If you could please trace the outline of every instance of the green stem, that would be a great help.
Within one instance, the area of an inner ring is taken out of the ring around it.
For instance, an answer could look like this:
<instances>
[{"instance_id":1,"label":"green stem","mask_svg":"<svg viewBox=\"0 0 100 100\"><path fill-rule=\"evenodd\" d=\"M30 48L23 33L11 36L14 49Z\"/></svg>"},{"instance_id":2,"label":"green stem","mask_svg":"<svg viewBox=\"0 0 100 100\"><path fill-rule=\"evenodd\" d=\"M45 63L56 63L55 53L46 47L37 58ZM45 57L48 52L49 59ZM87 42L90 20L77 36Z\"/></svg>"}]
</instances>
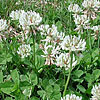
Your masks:
<instances>
[{"instance_id":1,"label":"green stem","mask_svg":"<svg viewBox=\"0 0 100 100\"><path fill-rule=\"evenodd\" d=\"M100 43L99 32L98 35L98 48L99 50Z\"/></svg>"},{"instance_id":2,"label":"green stem","mask_svg":"<svg viewBox=\"0 0 100 100\"><path fill-rule=\"evenodd\" d=\"M35 61L35 35L31 26L32 33L33 45L33 54L34 66L36 70Z\"/></svg>"},{"instance_id":3,"label":"green stem","mask_svg":"<svg viewBox=\"0 0 100 100\"><path fill-rule=\"evenodd\" d=\"M89 31L88 30L89 38L89 42L90 52L92 48L91 43L91 35Z\"/></svg>"},{"instance_id":4,"label":"green stem","mask_svg":"<svg viewBox=\"0 0 100 100\"><path fill-rule=\"evenodd\" d=\"M67 89L69 82L71 74L72 68L72 63L73 57L73 53L71 51L70 56L71 56L70 67L68 76L65 86L63 94L63 98L65 95L65 93Z\"/></svg>"},{"instance_id":5,"label":"green stem","mask_svg":"<svg viewBox=\"0 0 100 100\"><path fill-rule=\"evenodd\" d=\"M64 73L64 85L65 83L65 68L63 69Z\"/></svg>"},{"instance_id":6,"label":"green stem","mask_svg":"<svg viewBox=\"0 0 100 100\"><path fill-rule=\"evenodd\" d=\"M7 56L8 52L9 48L8 50L9 43L8 45L8 39L5 40L2 36L2 39L5 45L6 51L5 51ZM7 63L7 59L5 59L6 61Z\"/></svg>"},{"instance_id":7,"label":"green stem","mask_svg":"<svg viewBox=\"0 0 100 100\"><path fill-rule=\"evenodd\" d=\"M2 92L2 99L4 100L4 94Z\"/></svg>"},{"instance_id":8,"label":"green stem","mask_svg":"<svg viewBox=\"0 0 100 100\"><path fill-rule=\"evenodd\" d=\"M34 55L33 53L34 59L34 67L35 65L35 34L33 33L32 32L33 36L33 49Z\"/></svg>"}]
</instances>

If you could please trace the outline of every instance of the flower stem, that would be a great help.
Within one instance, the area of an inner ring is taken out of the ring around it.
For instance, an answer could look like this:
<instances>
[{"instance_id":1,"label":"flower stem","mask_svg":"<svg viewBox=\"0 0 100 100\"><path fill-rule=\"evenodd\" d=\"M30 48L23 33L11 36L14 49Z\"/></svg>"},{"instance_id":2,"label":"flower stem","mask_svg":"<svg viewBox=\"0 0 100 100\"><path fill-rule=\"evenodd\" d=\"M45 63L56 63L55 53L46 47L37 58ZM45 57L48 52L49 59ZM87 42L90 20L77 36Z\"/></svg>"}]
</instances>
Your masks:
<instances>
[{"instance_id":1,"label":"flower stem","mask_svg":"<svg viewBox=\"0 0 100 100\"><path fill-rule=\"evenodd\" d=\"M33 30L31 26L32 35L33 43L33 54L34 66L36 70L35 61L35 35Z\"/></svg>"},{"instance_id":2,"label":"flower stem","mask_svg":"<svg viewBox=\"0 0 100 100\"><path fill-rule=\"evenodd\" d=\"M73 57L73 53L71 51L70 56L71 56L70 67L68 76L65 86L63 94L63 98L65 95L65 93L68 86L71 74L72 68L72 63Z\"/></svg>"},{"instance_id":3,"label":"flower stem","mask_svg":"<svg viewBox=\"0 0 100 100\"><path fill-rule=\"evenodd\" d=\"M92 48L91 39L91 35L89 31L88 30L89 36L89 42L90 52Z\"/></svg>"},{"instance_id":4,"label":"flower stem","mask_svg":"<svg viewBox=\"0 0 100 100\"><path fill-rule=\"evenodd\" d=\"M100 45L100 40L99 35L100 37L99 33L98 31L98 50Z\"/></svg>"},{"instance_id":5,"label":"flower stem","mask_svg":"<svg viewBox=\"0 0 100 100\"><path fill-rule=\"evenodd\" d=\"M32 33L33 41L33 51L34 63L34 68L35 66L35 35L36 34Z\"/></svg>"},{"instance_id":6,"label":"flower stem","mask_svg":"<svg viewBox=\"0 0 100 100\"><path fill-rule=\"evenodd\" d=\"M65 83L65 68L63 69L64 73L64 85Z\"/></svg>"}]
</instances>

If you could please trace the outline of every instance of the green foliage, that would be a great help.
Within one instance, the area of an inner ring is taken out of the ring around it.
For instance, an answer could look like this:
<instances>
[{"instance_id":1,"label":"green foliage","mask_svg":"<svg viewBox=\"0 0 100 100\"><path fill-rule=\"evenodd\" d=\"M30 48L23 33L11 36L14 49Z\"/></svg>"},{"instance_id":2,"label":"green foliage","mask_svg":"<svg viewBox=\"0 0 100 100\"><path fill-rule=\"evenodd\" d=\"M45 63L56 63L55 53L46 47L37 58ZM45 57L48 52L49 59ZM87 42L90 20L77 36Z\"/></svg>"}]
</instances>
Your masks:
<instances>
[{"instance_id":1,"label":"green foliage","mask_svg":"<svg viewBox=\"0 0 100 100\"><path fill-rule=\"evenodd\" d=\"M41 37L38 31L38 30L35 31L37 32L36 39L36 50L35 55L36 53L35 60L35 65L34 67L33 50L32 50L31 54L32 55L28 57L23 59L17 54L18 47L20 46L20 42L17 40L21 37L10 37L3 41L1 42L0 40L0 100L61 100L62 95L64 90L65 81L68 77L68 71L64 72L61 68L54 65L45 65L45 61L46 59L41 56L43 53L39 46L40 46L41 40L45 37ZM77 35L77 32L74 31L75 25L73 18L69 12L68 11L68 6L71 2L73 3L77 3L80 5L83 0L47 0L51 3L44 5L40 4L40 0L32 0L35 1L29 0L0 0L0 19L3 18L7 20L7 21L11 18L8 17L11 12L11 11L15 10L22 9L26 11L31 10L33 10L40 13L40 14L43 18L43 22L41 23L47 24L51 24L49 25L55 24L60 32L64 31L66 35ZM79 96L82 96L84 98L81 100L89 100L91 96L91 90L94 85L100 82L100 44L99 46L100 39L96 40L93 35L89 40L89 32L91 35L92 31L88 31L83 33L82 38L86 38L86 50L82 52L78 52L78 53L82 53L82 57L78 56L77 57L77 53L75 53L78 63L73 69L71 73L71 78L70 78L68 87L66 93L71 94L75 94ZM15 21L9 20L12 22L8 22L10 24L15 28L18 33L20 33L20 29L18 28L19 24L17 21ZM33 42L31 37L29 37L26 41L27 44L28 42L31 46L31 48L33 48ZM96 20L91 24L94 25L100 24L100 20L99 15ZM20 1L20 5L16 5L17 1ZM9 35L16 34L14 33L10 33ZM33 32L29 32L30 35ZM99 34L98 37L100 37Z\"/></svg>"},{"instance_id":2,"label":"green foliage","mask_svg":"<svg viewBox=\"0 0 100 100\"><path fill-rule=\"evenodd\" d=\"M53 83L53 80L44 79L42 83L42 88L44 89L37 91L37 92L43 100L47 100L47 98L51 100L60 100L61 96L60 90L60 86L58 84L54 84L49 81L52 81Z\"/></svg>"}]
</instances>

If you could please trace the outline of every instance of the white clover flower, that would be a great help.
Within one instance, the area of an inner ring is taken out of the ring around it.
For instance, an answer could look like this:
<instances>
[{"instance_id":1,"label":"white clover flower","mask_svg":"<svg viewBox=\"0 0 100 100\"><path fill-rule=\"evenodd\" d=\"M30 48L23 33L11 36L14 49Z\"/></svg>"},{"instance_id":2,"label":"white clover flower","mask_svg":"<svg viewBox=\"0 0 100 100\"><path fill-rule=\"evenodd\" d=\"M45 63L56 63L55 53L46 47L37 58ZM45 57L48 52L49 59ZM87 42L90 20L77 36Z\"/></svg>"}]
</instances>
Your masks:
<instances>
[{"instance_id":1,"label":"white clover flower","mask_svg":"<svg viewBox=\"0 0 100 100\"><path fill-rule=\"evenodd\" d=\"M31 51L31 48L29 44L28 45L24 44L22 44L18 49L17 53L22 57L20 58L24 58L29 56Z\"/></svg>"},{"instance_id":2,"label":"white clover flower","mask_svg":"<svg viewBox=\"0 0 100 100\"><path fill-rule=\"evenodd\" d=\"M98 0L94 0L94 7L95 9L93 10L97 11L100 7L100 1Z\"/></svg>"},{"instance_id":3,"label":"white clover flower","mask_svg":"<svg viewBox=\"0 0 100 100\"><path fill-rule=\"evenodd\" d=\"M35 25L33 26L38 25L41 23L42 19L42 17L40 17L40 14L35 12L36 11L29 11L27 12L28 16L29 25Z\"/></svg>"},{"instance_id":4,"label":"white clover flower","mask_svg":"<svg viewBox=\"0 0 100 100\"><path fill-rule=\"evenodd\" d=\"M91 93L93 95L91 99L89 100L100 100L100 84L93 86Z\"/></svg>"},{"instance_id":5,"label":"white clover flower","mask_svg":"<svg viewBox=\"0 0 100 100\"><path fill-rule=\"evenodd\" d=\"M79 37L73 36L66 36L60 45L62 46L60 47L64 50L75 51L84 51L86 47L85 48L86 44L85 40L82 40L80 37L79 35Z\"/></svg>"},{"instance_id":6,"label":"white clover flower","mask_svg":"<svg viewBox=\"0 0 100 100\"><path fill-rule=\"evenodd\" d=\"M28 18L29 20L27 13L23 10L15 10L17 11L12 11L10 15L10 16L12 19L13 20L18 20L20 24L19 26L22 26L23 30L28 29L29 29L29 23Z\"/></svg>"},{"instance_id":7,"label":"white clover flower","mask_svg":"<svg viewBox=\"0 0 100 100\"><path fill-rule=\"evenodd\" d=\"M76 25L77 26L75 30L77 31L81 31L81 33L83 29L89 29L90 28L89 24L90 25L89 21L91 20L86 16L88 15L78 15L74 14L74 21Z\"/></svg>"},{"instance_id":8,"label":"white clover flower","mask_svg":"<svg viewBox=\"0 0 100 100\"><path fill-rule=\"evenodd\" d=\"M47 33L48 34L55 37L55 35L56 37L58 33L59 33L57 29L57 28L58 27L53 24L51 28L50 27Z\"/></svg>"},{"instance_id":9,"label":"white clover flower","mask_svg":"<svg viewBox=\"0 0 100 100\"><path fill-rule=\"evenodd\" d=\"M55 58L58 53L59 55L59 50L62 48L59 47L59 43L61 43L61 41L62 41L64 37L64 33L62 32L58 32L57 28L54 24L50 27L49 25L42 25L38 27L38 30L42 31L40 32L41 34L42 35L47 37L43 40L40 40L44 43L46 43L42 46L44 54L45 55L41 55L46 58L46 60L45 64L48 65L55 64Z\"/></svg>"},{"instance_id":10,"label":"white clover flower","mask_svg":"<svg viewBox=\"0 0 100 100\"><path fill-rule=\"evenodd\" d=\"M94 0L84 0L82 4L83 7L86 8L90 8L94 6Z\"/></svg>"},{"instance_id":11,"label":"white clover flower","mask_svg":"<svg viewBox=\"0 0 100 100\"><path fill-rule=\"evenodd\" d=\"M45 58L46 58L45 66L46 65L51 65L56 63L54 62L56 54L58 54L60 49L60 47L58 45L57 47L52 45L48 45L47 41L44 46L44 49L42 50L44 54L45 55L40 55Z\"/></svg>"},{"instance_id":12,"label":"white clover flower","mask_svg":"<svg viewBox=\"0 0 100 100\"><path fill-rule=\"evenodd\" d=\"M39 31L41 31L40 34L43 35L47 35L48 29L49 29L49 25L40 25L38 28Z\"/></svg>"},{"instance_id":13,"label":"white clover flower","mask_svg":"<svg viewBox=\"0 0 100 100\"><path fill-rule=\"evenodd\" d=\"M98 10L96 9L100 8L100 1L98 0L84 0L82 4L84 8L94 8L94 10Z\"/></svg>"},{"instance_id":14,"label":"white clover flower","mask_svg":"<svg viewBox=\"0 0 100 100\"><path fill-rule=\"evenodd\" d=\"M51 28L49 25L41 25L38 29L42 32L41 36L42 35L55 36L59 33L58 32L57 27L53 24Z\"/></svg>"},{"instance_id":15,"label":"white clover flower","mask_svg":"<svg viewBox=\"0 0 100 100\"><path fill-rule=\"evenodd\" d=\"M30 29L29 28L30 23L29 18L27 13L25 13L21 15L19 19L19 22L23 29L24 30Z\"/></svg>"},{"instance_id":16,"label":"white clover flower","mask_svg":"<svg viewBox=\"0 0 100 100\"><path fill-rule=\"evenodd\" d=\"M28 29L29 29L30 24L31 25L35 25L33 26L39 25L42 20L42 16L41 18L38 12L37 14L35 11L29 11L25 12L24 10L15 10L17 11L12 11L10 15L10 16L12 19L13 20L19 20L20 25L22 26L23 30Z\"/></svg>"},{"instance_id":17,"label":"white clover flower","mask_svg":"<svg viewBox=\"0 0 100 100\"><path fill-rule=\"evenodd\" d=\"M25 29L29 28L30 25L35 25L33 26L39 25L42 20L42 17L40 17L39 13L33 12L35 11L31 12L33 11L29 11L24 14L20 16L22 17L19 18L19 22L21 26L22 24L22 28Z\"/></svg>"},{"instance_id":18,"label":"white clover flower","mask_svg":"<svg viewBox=\"0 0 100 100\"><path fill-rule=\"evenodd\" d=\"M82 100L82 97L77 96L74 94L68 95L70 94L66 95L63 99L62 97L61 100Z\"/></svg>"},{"instance_id":19,"label":"white clover flower","mask_svg":"<svg viewBox=\"0 0 100 100\"><path fill-rule=\"evenodd\" d=\"M7 21L2 19L0 19L0 31L2 31L6 30L8 25L7 26Z\"/></svg>"},{"instance_id":20,"label":"white clover flower","mask_svg":"<svg viewBox=\"0 0 100 100\"><path fill-rule=\"evenodd\" d=\"M82 12L93 20L97 18L97 14L95 13L99 12L100 5L100 1L98 0L84 0L82 4L85 9L85 10Z\"/></svg>"},{"instance_id":21,"label":"white clover flower","mask_svg":"<svg viewBox=\"0 0 100 100\"><path fill-rule=\"evenodd\" d=\"M89 99L92 100L100 100L94 97Z\"/></svg>"},{"instance_id":22,"label":"white clover flower","mask_svg":"<svg viewBox=\"0 0 100 100\"><path fill-rule=\"evenodd\" d=\"M100 30L100 25L96 26L93 26L91 29L95 32Z\"/></svg>"},{"instance_id":23,"label":"white clover flower","mask_svg":"<svg viewBox=\"0 0 100 100\"><path fill-rule=\"evenodd\" d=\"M82 10L79 6L78 4L70 4L68 8L69 12L74 12L75 13L82 12Z\"/></svg>"},{"instance_id":24,"label":"white clover flower","mask_svg":"<svg viewBox=\"0 0 100 100\"><path fill-rule=\"evenodd\" d=\"M38 29L42 32L41 36L42 35L55 36L56 36L56 35L58 32L57 27L53 24L51 28L49 25L41 25Z\"/></svg>"},{"instance_id":25,"label":"white clover flower","mask_svg":"<svg viewBox=\"0 0 100 100\"><path fill-rule=\"evenodd\" d=\"M67 70L70 68L70 64L71 58L69 53L62 53L58 56L56 56L56 65L62 67L60 68L64 67L66 71ZM75 56L73 55L72 67L74 67L77 63L76 59L75 61Z\"/></svg>"},{"instance_id":26,"label":"white clover flower","mask_svg":"<svg viewBox=\"0 0 100 100\"><path fill-rule=\"evenodd\" d=\"M17 11L12 11L10 14L10 18L11 16L12 20L19 20L19 18L23 16L23 15L27 13L23 10L15 10Z\"/></svg>"},{"instance_id":27,"label":"white clover flower","mask_svg":"<svg viewBox=\"0 0 100 100\"><path fill-rule=\"evenodd\" d=\"M41 0L40 3L43 4L47 4L48 2L49 1L45 1Z\"/></svg>"},{"instance_id":28,"label":"white clover flower","mask_svg":"<svg viewBox=\"0 0 100 100\"><path fill-rule=\"evenodd\" d=\"M50 43L53 39L51 38L53 37L47 36L46 39L40 41L45 42L46 42L46 44ZM53 40L53 42L54 42L54 41Z\"/></svg>"},{"instance_id":29,"label":"white clover flower","mask_svg":"<svg viewBox=\"0 0 100 100\"><path fill-rule=\"evenodd\" d=\"M42 31L39 33L42 35L48 36L46 37L48 38L49 36L49 40L50 38L52 41L52 38L55 42L56 41L59 39L59 40L63 40L64 36L64 33L62 32L58 32L57 28L58 27L53 24L51 28L49 25L43 25L39 26L38 30ZM46 39L46 40L47 40L48 39Z\"/></svg>"},{"instance_id":30,"label":"white clover flower","mask_svg":"<svg viewBox=\"0 0 100 100\"><path fill-rule=\"evenodd\" d=\"M53 24L51 28L48 30L48 34L49 34L54 38L55 38L56 41L58 39L63 40L64 36L65 36L63 32L58 32L57 28L58 27Z\"/></svg>"},{"instance_id":31,"label":"white clover flower","mask_svg":"<svg viewBox=\"0 0 100 100\"><path fill-rule=\"evenodd\" d=\"M92 29L93 31L95 32L91 34L95 39L96 41L98 39L98 35L100 30L100 25L95 26L91 27L91 31Z\"/></svg>"},{"instance_id":32,"label":"white clover flower","mask_svg":"<svg viewBox=\"0 0 100 100\"><path fill-rule=\"evenodd\" d=\"M16 2L16 5L20 5L21 3L21 1L19 0Z\"/></svg>"},{"instance_id":33,"label":"white clover flower","mask_svg":"<svg viewBox=\"0 0 100 100\"><path fill-rule=\"evenodd\" d=\"M58 36L57 34L58 39L63 40L65 36L65 33L63 32L59 32Z\"/></svg>"},{"instance_id":34,"label":"white clover flower","mask_svg":"<svg viewBox=\"0 0 100 100\"><path fill-rule=\"evenodd\" d=\"M20 32L21 39L24 43L24 40L28 39L29 30L25 30Z\"/></svg>"}]
</instances>

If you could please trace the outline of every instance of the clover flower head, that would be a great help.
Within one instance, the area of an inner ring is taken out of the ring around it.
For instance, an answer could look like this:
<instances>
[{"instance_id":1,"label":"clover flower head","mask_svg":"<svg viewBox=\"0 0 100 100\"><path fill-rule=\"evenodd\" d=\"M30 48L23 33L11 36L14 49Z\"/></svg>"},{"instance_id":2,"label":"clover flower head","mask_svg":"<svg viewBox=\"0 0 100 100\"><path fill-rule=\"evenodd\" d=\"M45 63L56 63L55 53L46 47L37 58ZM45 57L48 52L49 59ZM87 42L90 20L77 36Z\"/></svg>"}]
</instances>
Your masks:
<instances>
[{"instance_id":1,"label":"clover flower head","mask_svg":"<svg viewBox=\"0 0 100 100\"><path fill-rule=\"evenodd\" d=\"M93 26L91 29L95 32L100 30L100 25L96 26Z\"/></svg>"},{"instance_id":2,"label":"clover flower head","mask_svg":"<svg viewBox=\"0 0 100 100\"><path fill-rule=\"evenodd\" d=\"M78 15L74 14L74 21L76 25L76 29L74 30L79 30L77 31L85 29L89 29L90 28L89 24L90 25L89 21L90 21L89 17L86 16L88 15Z\"/></svg>"},{"instance_id":3,"label":"clover flower head","mask_svg":"<svg viewBox=\"0 0 100 100\"><path fill-rule=\"evenodd\" d=\"M89 8L94 6L94 0L84 0L82 4L83 7L85 8Z\"/></svg>"},{"instance_id":4,"label":"clover flower head","mask_svg":"<svg viewBox=\"0 0 100 100\"><path fill-rule=\"evenodd\" d=\"M73 36L66 36L60 45L62 46L60 47L64 50L75 51L84 51L86 47L85 48L86 44L85 40L82 40L80 37L79 35L79 37Z\"/></svg>"},{"instance_id":5,"label":"clover flower head","mask_svg":"<svg viewBox=\"0 0 100 100\"><path fill-rule=\"evenodd\" d=\"M52 36L56 36L58 32L57 28L58 27L53 24L51 28L49 28L48 33L49 34Z\"/></svg>"},{"instance_id":6,"label":"clover flower head","mask_svg":"<svg viewBox=\"0 0 100 100\"><path fill-rule=\"evenodd\" d=\"M41 36L42 35L55 36L58 34L57 26L56 26L53 24L51 28L49 25L41 25L38 29L42 32Z\"/></svg>"},{"instance_id":7,"label":"clover flower head","mask_svg":"<svg viewBox=\"0 0 100 100\"><path fill-rule=\"evenodd\" d=\"M100 100L94 97L89 99L92 100Z\"/></svg>"},{"instance_id":8,"label":"clover flower head","mask_svg":"<svg viewBox=\"0 0 100 100\"><path fill-rule=\"evenodd\" d=\"M29 27L30 23L28 14L26 12L20 16L19 21L20 25L22 26L23 30L25 30L29 29Z\"/></svg>"},{"instance_id":9,"label":"clover flower head","mask_svg":"<svg viewBox=\"0 0 100 100\"><path fill-rule=\"evenodd\" d=\"M60 68L64 67L66 71L67 70L70 68L70 64L71 58L69 53L62 53L58 56L56 56L56 65L62 67ZM73 55L72 67L74 67L77 63L76 59L75 61L75 56Z\"/></svg>"},{"instance_id":10,"label":"clover flower head","mask_svg":"<svg viewBox=\"0 0 100 100\"><path fill-rule=\"evenodd\" d=\"M10 15L10 16L12 19L13 20L19 20L20 25L22 26L23 30L28 29L29 29L29 26L32 25L34 26L39 25L42 20L42 17L40 17L40 14L35 12L36 11L29 11L25 12L24 10L15 10L17 11L12 11Z\"/></svg>"},{"instance_id":11,"label":"clover flower head","mask_svg":"<svg viewBox=\"0 0 100 100\"><path fill-rule=\"evenodd\" d=\"M18 49L17 53L22 57L20 58L24 58L29 56L31 51L31 48L29 44L28 45L26 44L22 44Z\"/></svg>"},{"instance_id":12,"label":"clover flower head","mask_svg":"<svg viewBox=\"0 0 100 100\"><path fill-rule=\"evenodd\" d=\"M97 7L97 9L100 8L100 1L98 0L84 0L82 4L84 8L94 8L94 11Z\"/></svg>"},{"instance_id":13,"label":"clover flower head","mask_svg":"<svg viewBox=\"0 0 100 100\"><path fill-rule=\"evenodd\" d=\"M94 2L95 12L96 10L97 12L100 7L100 1L98 0L94 0Z\"/></svg>"},{"instance_id":14,"label":"clover flower head","mask_svg":"<svg viewBox=\"0 0 100 100\"><path fill-rule=\"evenodd\" d=\"M64 33L62 32L58 32L57 28L58 27L53 24L49 31L49 35L50 34L54 37L52 38L58 39L58 37L61 41L63 39L64 35Z\"/></svg>"},{"instance_id":15,"label":"clover flower head","mask_svg":"<svg viewBox=\"0 0 100 100\"><path fill-rule=\"evenodd\" d=\"M66 95L63 99L62 97L61 100L82 100L82 97L77 96L74 94L68 95L70 94Z\"/></svg>"},{"instance_id":16,"label":"clover flower head","mask_svg":"<svg viewBox=\"0 0 100 100\"><path fill-rule=\"evenodd\" d=\"M82 4L85 9L85 10L82 12L93 20L97 18L97 12L100 12L99 10L100 6L100 1L98 0L84 0Z\"/></svg>"},{"instance_id":17,"label":"clover flower head","mask_svg":"<svg viewBox=\"0 0 100 100\"><path fill-rule=\"evenodd\" d=\"M42 50L44 54L45 55L40 55L45 58L46 58L46 60L45 65L49 65L54 64L54 59L52 55L52 45L46 45L48 46L44 45L44 49Z\"/></svg>"},{"instance_id":18,"label":"clover flower head","mask_svg":"<svg viewBox=\"0 0 100 100\"><path fill-rule=\"evenodd\" d=\"M27 13L23 10L15 10L17 11L12 11L10 15L10 16L12 19L13 20L18 20L20 24L21 27L22 25L23 30L30 28L27 26L29 26L28 17Z\"/></svg>"},{"instance_id":19,"label":"clover flower head","mask_svg":"<svg viewBox=\"0 0 100 100\"><path fill-rule=\"evenodd\" d=\"M82 12L82 10L79 6L78 4L70 4L68 8L69 12L74 12L75 13Z\"/></svg>"},{"instance_id":20,"label":"clover flower head","mask_svg":"<svg viewBox=\"0 0 100 100\"><path fill-rule=\"evenodd\" d=\"M38 27L38 30L42 31L40 32L41 34L42 35L47 37L43 40L40 41L45 43L42 48L44 49L42 50L44 53L44 55L41 55L46 58L46 60L45 64L48 65L55 64L55 59L57 54L59 54L59 50L62 48L59 47L59 43L63 40L64 34L63 32L58 32L57 28L58 27L53 24L51 27L48 25L42 25Z\"/></svg>"},{"instance_id":21,"label":"clover flower head","mask_svg":"<svg viewBox=\"0 0 100 100\"><path fill-rule=\"evenodd\" d=\"M22 42L23 42L27 39L28 39L29 30L23 30L25 31L21 31L20 34Z\"/></svg>"},{"instance_id":22,"label":"clover flower head","mask_svg":"<svg viewBox=\"0 0 100 100\"><path fill-rule=\"evenodd\" d=\"M28 11L27 13L28 17L29 25L35 25L33 26L38 25L41 23L42 19L42 17L40 17L40 14L35 12L36 11Z\"/></svg>"},{"instance_id":23,"label":"clover flower head","mask_svg":"<svg viewBox=\"0 0 100 100\"><path fill-rule=\"evenodd\" d=\"M16 5L20 5L21 3L21 1L19 0L16 2Z\"/></svg>"},{"instance_id":24,"label":"clover flower head","mask_svg":"<svg viewBox=\"0 0 100 100\"><path fill-rule=\"evenodd\" d=\"M40 34L43 35L47 35L48 29L49 29L49 25L40 25L38 28L39 31L41 31Z\"/></svg>"},{"instance_id":25,"label":"clover flower head","mask_svg":"<svg viewBox=\"0 0 100 100\"><path fill-rule=\"evenodd\" d=\"M93 86L91 93L93 95L91 99L89 100L99 100L100 98L100 84Z\"/></svg>"},{"instance_id":26,"label":"clover flower head","mask_svg":"<svg viewBox=\"0 0 100 100\"><path fill-rule=\"evenodd\" d=\"M8 25L7 26L7 21L2 19L0 19L0 31L3 31L7 29Z\"/></svg>"},{"instance_id":27,"label":"clover flower head","mask_svg":"<svg viewBox=\"0 0 100 100\"><path fill-rule=\"evenodd\" d=\"M57 39L61 41L64 39L65 35L65 33L63 32L59 32L57 35ZM56 39L56 41L57 41L57 40Z\"/></svg>"},{"instance_id":28,"label":"clover flower head","mask_svg":"<svg viewBox=\"0 0 100 100\"><path fill-rule=\"evenodd\" d=\"M48 40L48 36L51 41L53 39L55 41L59 40L63 40L64 36L64 33L62 32L58 32L57 28L58 27L53 24L51 28L49 25L43 25L39 26L38 30L42 31L39 33L42 35L43 35L47 36L47 40Z\"/></svg>"},{"instance_id":29,"label":"clover flower head","mask_svg":"<svg viewBox=\"0 0 100 100\"><path fill-rule=\"evenodd\" d=\"M17 11L13 11L10 13L10 17L13 19L11 20L19 20L19 18L23 16L26 12L23 10L15 10Z\"/></svg>"},{"instance_id":30,"label":"clover flower head","mask_svg":"<svg viewBox=\"0 0 100 100\"><path fill-rule=\"evenodd\" d=\"M96 41L98 39L98 35L100 30L100 25L95 26L91 27L91 30L95 31L91 34L95 39Z\"/></svg>"},{"instance_id":31,"label":"clover flower head","mask_svg":"<svg viewBox=\"0 0 100 100\"><path fill-rule=\"evenodd\" d=\"M48 43L46 42L42 51L43 51L44 55L40 55L45 58L46 58L45 66L46 65L50 65L55 64L54 60L55 62L55 57L57 53L58 55L60 48L58 45L57 47L54 45L48 45Z\"/></svg>"}]
</instances>

